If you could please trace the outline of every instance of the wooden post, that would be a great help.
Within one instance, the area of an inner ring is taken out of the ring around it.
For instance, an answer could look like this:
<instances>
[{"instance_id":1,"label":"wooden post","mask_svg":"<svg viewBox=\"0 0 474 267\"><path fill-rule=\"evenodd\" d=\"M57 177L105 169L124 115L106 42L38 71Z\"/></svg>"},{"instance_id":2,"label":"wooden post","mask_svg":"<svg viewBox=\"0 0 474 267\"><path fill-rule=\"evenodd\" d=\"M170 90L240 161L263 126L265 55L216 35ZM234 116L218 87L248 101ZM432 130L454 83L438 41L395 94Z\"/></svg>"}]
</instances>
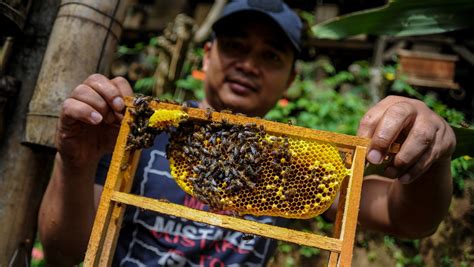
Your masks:
<instances>
[{"instance_id":1,"label":"wooden post","mask_svg":"<svg viewBox=\"0 0 474 267\"><path fill-rule=\"evenodd\" d=\"M31 148L21 145L22 138L24 134L24 125L28 108L28 103L31 98L42 60L47 45L48 39L57 11L60 0L47 0L43 1L33 1L22 35L16 36L12 51L12 55L6 65L5 74L21 81L21 86L17 95L9 100L12 105L2 114L6 117L4 133L0 139L0 226L0 266L27 266L31 253L31 248L36 236L37 213L42 195L46 187L52 165L53 151L37 148Z\"/></svg>"},{"instance_id":2,"label":"wooden post","mask_svg":"<svg viewBox=\"0 0 474 267\"><path fill-rule=\"evenodd\" d=\"M37 214L40 202L49 178L54 158L54 149L38 146L22 146L23 138L28 135L27 141L52 146L58 110L63 97L72 89L73 84L83 80L97 69L104 69L114 52L107 47L113 48L117 40L112 37L104 37L101 42L104 46L94 46L91 41L98 40L98 31L116 33L117 22L113 23L106 11L102 16L102 22L109 22L111 26L100 29L90 37L84 36L81 31L92 28L91 24L98 25L99 21L90 21L88 16L94 11L85 11L88 7L80 4L88 4L98 10L103 7L119 2L125 7L129 0L101 1L67 1L51 0L33 1L23 33L15 38L11 59L4 74L14 77L22 82L18 96L12 100L13 108L5 113L8 118L0 144L0 226L0 266L28 266L31 253L31 248L36 237ZM55 29L56 34L62 34L61 41L54 43L50 39L48 53L45 53L53 23L60 6L61 17L58 19L71 27ZM29 136L26 132L25 125L28 109L32 112L27 119L33 123L28 125ZM37 77L40 83L29 107L28 104L34 94ZM96 60L92 63L89 60L96 55ZM102 60L97 60L99 53ZM123 10L118 8L117 14ZM84 14L77 14L82 10ZM78 23L82 19L88 20ZM42 65L43 55L45 59Z\"/></svg>"},{"instance_id":3,"label":"wooden post","mask_svg":"<svg viewBox=\"0 0 474 267\"><path fill-rule=\"evenodd\" d=\"M54 147L54 139L57 120L61 104L73 89L90 75L94 73L107 73L108 66L113 58L116 45L122 30L122 22L125 16L125 12L130 0L101 1L97 0L84 0L78 1L62 0L41 68L34 94L29 106L29 111L27 119L25 142Z\"/></svg>"}]
</instances>

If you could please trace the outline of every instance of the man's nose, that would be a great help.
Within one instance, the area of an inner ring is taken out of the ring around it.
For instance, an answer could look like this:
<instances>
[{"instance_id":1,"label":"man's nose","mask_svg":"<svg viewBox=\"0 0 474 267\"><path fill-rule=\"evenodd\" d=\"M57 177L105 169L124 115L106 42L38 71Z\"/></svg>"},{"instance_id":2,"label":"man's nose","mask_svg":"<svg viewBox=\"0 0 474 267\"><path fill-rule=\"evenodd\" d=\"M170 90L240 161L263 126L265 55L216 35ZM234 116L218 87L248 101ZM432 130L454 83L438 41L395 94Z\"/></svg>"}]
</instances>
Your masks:
<instances>
[{"instance_id":1,"label":"man's nose","mask_svg":"<svg viewBox=\"0 0 474 267\"><path fill-rule=\"evenodd\" d=\"M247 73L258 74L259 70L259 62L257 58L258 57L256 57L250 53L244 56L238 61L237 66L239 68L244 72Z\"/></svg>"}]
</instances>

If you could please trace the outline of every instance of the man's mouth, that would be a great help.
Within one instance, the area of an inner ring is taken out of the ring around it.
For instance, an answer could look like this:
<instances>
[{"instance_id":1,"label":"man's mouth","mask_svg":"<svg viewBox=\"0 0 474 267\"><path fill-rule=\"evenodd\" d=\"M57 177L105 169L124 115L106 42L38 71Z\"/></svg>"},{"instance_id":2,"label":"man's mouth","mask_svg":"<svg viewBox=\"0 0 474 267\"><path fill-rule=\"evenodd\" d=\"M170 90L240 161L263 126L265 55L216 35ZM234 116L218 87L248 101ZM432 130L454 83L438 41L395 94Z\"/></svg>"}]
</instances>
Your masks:
<instances>
[{"instance_id":1,"label":"man's mouth","mask_svg":"<svg viewBox=\"0 0 474 267\"><path fill-rule=\"evenodd\" d=\"M226 81L233 92L240 95L243 95L258 91L258 86L254 83L246 79L243 79L239 77L231 77L226 79Z\"/></svg>"}]
</instances>

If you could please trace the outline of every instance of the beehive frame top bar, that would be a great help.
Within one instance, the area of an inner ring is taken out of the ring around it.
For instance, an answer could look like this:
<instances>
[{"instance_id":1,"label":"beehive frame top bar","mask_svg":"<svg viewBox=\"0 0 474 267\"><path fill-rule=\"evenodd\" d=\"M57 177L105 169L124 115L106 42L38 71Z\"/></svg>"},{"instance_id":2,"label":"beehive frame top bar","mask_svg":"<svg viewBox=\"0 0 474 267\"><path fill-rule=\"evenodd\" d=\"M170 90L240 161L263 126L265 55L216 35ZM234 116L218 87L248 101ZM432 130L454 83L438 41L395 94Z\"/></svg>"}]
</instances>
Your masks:
<instances>
[{"instance_id":1,"label":"beehive frame top bar","mask_svg":"<svg viewBox=\"0 0 474 267\"><path fill-rule=\"evenodd\" d=\"M244 125L250 123L254 123L258 126L263 125L267 133L271 134L291 136L311 140L330 142L340 148L352 149L357 146L368 147L370 143L370 139L326 131L311 129L287 124L283 123L270 121L254 117L249 117L242 115L213 111L209 117L208 111L202 109L189 107L185 109L190 119L219 122L226 121L232 124L239 124ZM149 107L155 110L160 109L184 109L180 105L163 102L158 100L154 100L149 102ZM125 97L125 103L127 107L134 107L134 97ZM399 144L394 144L390 149L389 153L396 153L399 149Z\"/></svg>"}]
</instances>

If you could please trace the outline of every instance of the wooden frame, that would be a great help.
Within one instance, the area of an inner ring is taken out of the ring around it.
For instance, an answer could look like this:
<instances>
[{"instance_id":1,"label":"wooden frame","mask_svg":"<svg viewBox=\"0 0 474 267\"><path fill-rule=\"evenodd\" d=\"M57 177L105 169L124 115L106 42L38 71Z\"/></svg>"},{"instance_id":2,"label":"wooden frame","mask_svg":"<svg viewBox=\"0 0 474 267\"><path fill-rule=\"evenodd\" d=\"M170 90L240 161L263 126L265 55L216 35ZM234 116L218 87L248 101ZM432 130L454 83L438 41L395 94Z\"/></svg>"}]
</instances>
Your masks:
<instances>
[{"instance_id":1,"label":"wooden frame","mask_svg":"<svg viewBox=\"0 0 474 267\"><path fill-rule=\"evenodd\" d=\"M259 125L264 125L267 132L315 140L331 142L350 157L345 156L351 169L351 175L347 177L341 187L340 196L334 229L332 237L321 236L313 233L309 233L213 213L189 208L178 204L168 203L160 200L129 194L140 155L140 151L134 150L126 150L127 136L130 130L128 121L133 120L127 109L119 134L104 188L102 194L88 246L84 266L111 266L113 255L124 211L126 205L131 205L145 209L221 227L280 240L318 248L330 251L329 266L350 266L351 262L358 215L366 153L370 140L362 138L311 129L226 113L212 112L211 121L221 121L225 118L229 123L240 124L253 122ZM188 112L190 118L197 120L207 120L206 111L189 107ZM149 105L154 109L180 109L180 106L165 103L153 102ZM133 107L132 98L126 98L127 107Z\"/></svg>"}]
</instances>

